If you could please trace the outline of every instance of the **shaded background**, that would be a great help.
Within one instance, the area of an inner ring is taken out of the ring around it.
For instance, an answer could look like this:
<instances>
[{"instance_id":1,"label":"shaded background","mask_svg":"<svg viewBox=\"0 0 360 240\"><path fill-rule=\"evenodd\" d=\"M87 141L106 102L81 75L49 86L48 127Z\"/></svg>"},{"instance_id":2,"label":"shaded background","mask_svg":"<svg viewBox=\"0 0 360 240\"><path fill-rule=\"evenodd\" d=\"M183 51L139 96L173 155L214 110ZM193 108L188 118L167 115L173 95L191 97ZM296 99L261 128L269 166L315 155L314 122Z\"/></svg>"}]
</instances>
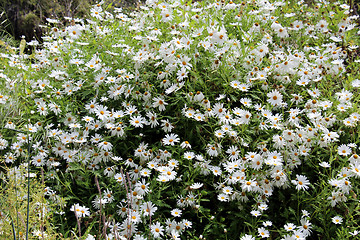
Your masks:
<instances>
[{"instance_id":1,"label":"shaded background","mask_svg":"<svg viewBox=\"0 0 360 240\"><path fill-rule=\"evenodd\" d=\"M64 17L78 18L83 18L89 15L89 11L92 6L101 1L95 0L0 0L0 39L6 35L11 35L18 41L23 34L28 42L33 39L41 40L42 30L39 25L46 23L46 18L50 18L59 20L65 24ZM109 3L113 7L121 7L130 10L136 7L140 0L104 0L106 7Z\"/></svg>"}]
</instances>

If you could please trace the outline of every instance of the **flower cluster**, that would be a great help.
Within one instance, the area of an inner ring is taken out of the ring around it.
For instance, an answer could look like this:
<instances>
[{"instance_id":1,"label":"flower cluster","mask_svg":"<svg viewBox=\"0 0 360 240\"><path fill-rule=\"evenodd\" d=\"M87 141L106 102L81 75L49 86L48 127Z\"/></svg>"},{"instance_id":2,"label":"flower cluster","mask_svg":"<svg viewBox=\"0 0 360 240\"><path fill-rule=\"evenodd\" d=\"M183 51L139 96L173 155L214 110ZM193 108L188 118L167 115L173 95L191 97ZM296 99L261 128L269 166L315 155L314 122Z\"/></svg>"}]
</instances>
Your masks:
<instances>
[{"instance_id":1,"label":"flower cluster","mask_svg":"<svg viewBox=\"0 0 360 240\"><path fill-rule=\"evenodd\" d=\"M45 170L53 201L57 201L62 189L58 187L60 180L72 179L74 186L89 182L82 204L91 203L82 207L76 202L66 210L81 218L106 213L108 217L107 239L136 239L165 238L178 239L189 229L197 234L215 234L221 228L233 229L234 236L240 233L232 223L238 221L242 233L248 228L242 223L249 218L261 219L254 226L253 235L241 235L243 239L255 239L255 231L260 238L269 238L272 232L278 231L284 239L304 239L312 235L311 212L322 212L313 204L308 204L305 199L315 189L317 196L328 199L324 206L334 207L348 200L360 175L360 160L358 154L358 124L360 116L357 93L360 85L355 73L347 70L352 63L348 61L358 46L351 45L358 16L351 15L347 5L332 4L320 0L310 7L301 2L294 4L283 1L216 1L187 4L178 0L164 1L148 0L140 9L127 15L121 8L110 14L100 2L91 9L92 19L73 19L71 25L60 30L56 22L49 20L49 34L32 55L1 54L7 61L7 66L1 76L8 89L7 95L0 95L0 104L7 106L16 101L11 93L17 91L14 82L20 79L27 95L28 121L15 124L9 121L4 128L22 130L12 140L0 135L0 149L4 154L6 164L15 165L25 158L27 147L31 148L31 166ZM278 201L282 201L289 221L277 227L270 220ZM223 220L222 215L240 209L242 215ZM338 224L346 220L334 214L326 218ZM297 211L293 216L293 202L298 202ZM100 184L95 180L96 188L91 180L95 176L100 178ZM221 206L218 211L212 208L215 204ZM292 221L301 222L298 227Z\"/></svg>"}]
</instances>

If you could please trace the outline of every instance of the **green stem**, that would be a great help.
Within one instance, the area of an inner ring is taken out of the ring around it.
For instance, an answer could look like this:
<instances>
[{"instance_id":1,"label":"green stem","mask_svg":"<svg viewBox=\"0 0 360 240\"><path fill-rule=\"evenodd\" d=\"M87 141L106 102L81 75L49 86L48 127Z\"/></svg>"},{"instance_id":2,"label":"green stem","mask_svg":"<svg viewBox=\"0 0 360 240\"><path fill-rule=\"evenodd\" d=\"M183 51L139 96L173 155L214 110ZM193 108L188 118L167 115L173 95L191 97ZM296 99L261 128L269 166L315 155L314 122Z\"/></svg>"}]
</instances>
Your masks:
<instances>
[{"instance_id":1,"label":"green stem","mask_svg":"<svg viewBox=\"0 0 360 240\"><path fill-rule=\"evenodd\" d=\"M29 132L27 136L28 138L28 149L27 164L28 162L27 170L28 175L27 198L27 213L26 230L26 240L28 240L29 224L29 217L30 199L30 159L31 147L32 139L30 143L29 141Z\"/></svg>"},{"instance_id":2,"label":"green stem","mask_svg":"<svg viewBox=\"0 0 360 240\"><path fill-rule=\"evenodd\" d=\"M10 216L13 233L13 236L14 240L16 240L16 234L14 225L11 215L8 216Z\"/></svg>"},{"instance_id":3,"label":"green stem","mask_svg":"<svg viewBox=\"0 0 360 240\"><path fill-rule=\"evenodd\" d=\"M16 209L17 225L18 230L19 230L19 222L18 207L18 203L17 188L17 181L16 174L14 175L15 177L15 186L16 200L15 209ZM20 231L18 231L18 237L20 238ZM13 226L13 223L12 224Z\"/></svg>"},{"instance_id":4,"label":"green stem","mask_svg":"<svg viewBox=\"0 0 360 240\"><path fill-rule=\"evenodd\" d=\"M297 217L299 217L300 211L300 204L299 193L299 189L297 192Z\"/></svg>"}]
</instances>

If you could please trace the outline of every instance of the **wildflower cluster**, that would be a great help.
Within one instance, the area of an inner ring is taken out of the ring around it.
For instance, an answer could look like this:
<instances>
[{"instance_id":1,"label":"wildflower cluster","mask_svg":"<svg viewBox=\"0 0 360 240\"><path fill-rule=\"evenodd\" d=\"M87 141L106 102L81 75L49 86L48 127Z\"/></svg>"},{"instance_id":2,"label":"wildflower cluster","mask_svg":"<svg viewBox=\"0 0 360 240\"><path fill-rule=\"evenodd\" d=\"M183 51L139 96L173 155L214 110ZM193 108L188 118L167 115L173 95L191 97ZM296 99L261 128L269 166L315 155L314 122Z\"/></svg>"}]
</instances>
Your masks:
<instances>
[{"instance_id":1,"label":"wildflower cluster","mask_svg":"<svg viewBox=\"0 0 360 240\"><path fill-rule=\"evenodd\" d=\"M5 107L16 101L14 93L20 87L25 95L26 121L7 122L0 144L6 165L16 166L30 154L23 149L31 148L30 162L33 168L45 171L49 200L56 202L68 196L67 217L80 221L84 218L97 217L104 230L97 233L97 227L88 230L107 239L179 239L186 234L196 239L199 235L219 240L225 233L232 239L250 239L279 236L283 239L305 239L315 232L326 239L337 231L337 226L327 227L330 222L341 225L346 220L351 229L359 227L345 215L359 207L355 192L359 190L360 165L358 132L359 128L358 89L360 85L353 56L358 46L354 45L358 15L352 15L347 4L317 1L312 5L282 1L207 1L190 4L177 0L166 1L148 0L139 10L128 14L120 8L111 13L100 2L91 9L91 19L72 19L70 25L61 30L55 21L49 20L49 33L42 44L32 40L28 45L34 46L33 55L1 54L8 62L0 77L7 87L0 95L0 104ZM340 217L335 210L323 214L324 209L343 207L345 202L352 204ZM18 132L15 137L11 136L15 129L28 133Z\"/></svg>"}]
</instances>

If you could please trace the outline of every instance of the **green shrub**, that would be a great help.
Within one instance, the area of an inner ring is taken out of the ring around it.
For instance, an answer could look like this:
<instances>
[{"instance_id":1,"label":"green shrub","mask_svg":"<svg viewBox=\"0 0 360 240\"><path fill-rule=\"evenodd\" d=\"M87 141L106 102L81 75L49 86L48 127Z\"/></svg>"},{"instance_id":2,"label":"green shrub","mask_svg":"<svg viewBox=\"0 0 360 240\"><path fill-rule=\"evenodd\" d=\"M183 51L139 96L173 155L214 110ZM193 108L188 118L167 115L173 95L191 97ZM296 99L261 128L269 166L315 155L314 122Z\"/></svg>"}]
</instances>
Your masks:
<instances>
[{"instance_id":1,"label":"green shrub","mask_svg":"<svg viewBox=\"0 0 360 240\"><path fill-rule=\"evenodd\" d=\"M51 219L55 210L54 206L45 200L45 194L44 189L46 190L45 185L40 183L36 174L31 173L31 179L29 185L30 194L29 207L29 216L27 220L28 196L28 185L27 176L28 178L26 163L10 169L2 169L1 174L1 181L0 190L1 194L0 205L0 233L1 239L25 239L27 227L27 222L29 231L31 237L28 239L40 239L44 236L44 239L60 239L54 228L54 224Z\"/></svg>"}]
</instances>

